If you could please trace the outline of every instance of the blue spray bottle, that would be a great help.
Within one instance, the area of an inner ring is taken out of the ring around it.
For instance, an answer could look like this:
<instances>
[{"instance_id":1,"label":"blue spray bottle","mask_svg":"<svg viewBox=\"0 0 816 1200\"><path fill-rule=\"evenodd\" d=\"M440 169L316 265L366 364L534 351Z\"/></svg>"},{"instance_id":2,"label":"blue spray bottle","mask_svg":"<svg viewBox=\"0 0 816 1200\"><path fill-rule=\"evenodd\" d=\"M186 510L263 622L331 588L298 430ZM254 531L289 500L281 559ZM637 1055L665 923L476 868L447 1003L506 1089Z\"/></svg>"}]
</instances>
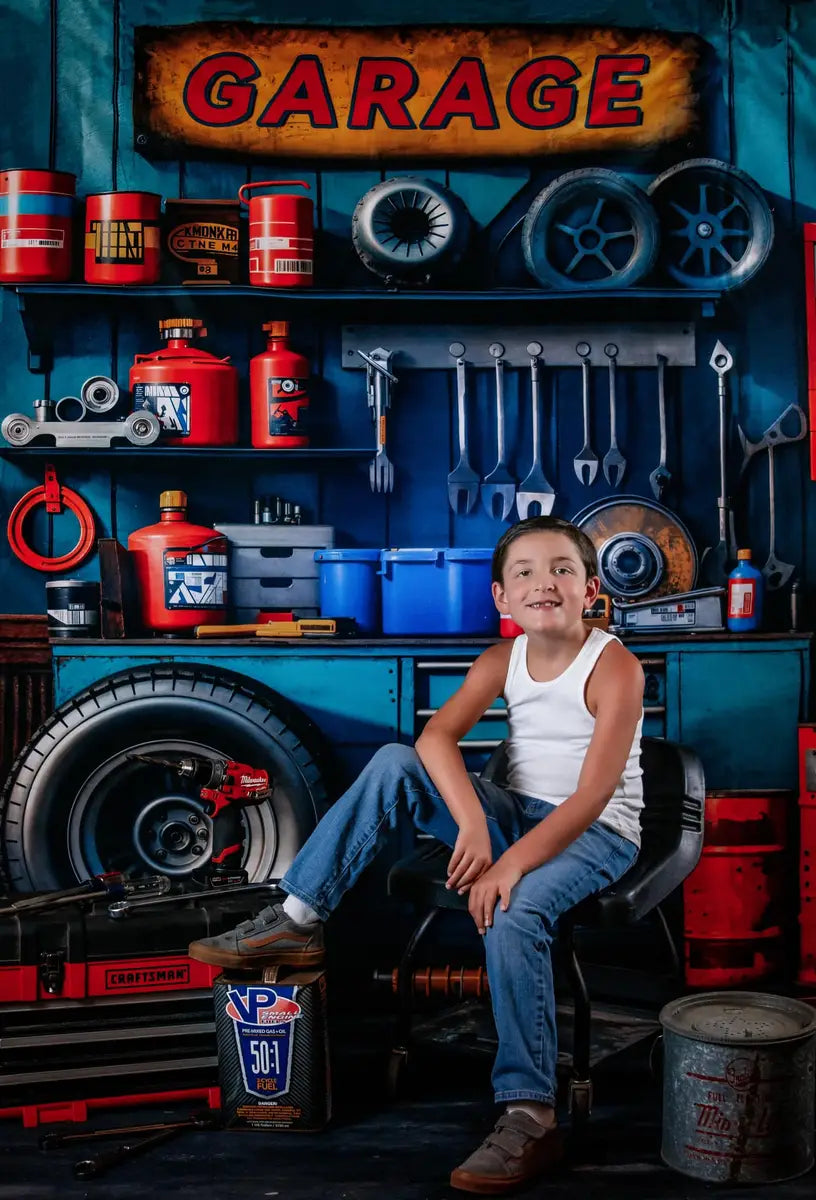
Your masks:
<instances>
[{"instance_id":1,"label":"blue spray bottle","mask_svg":"<svg viewBox=\"0 0 816 1200\"><path fill-rule=\"evenodd\" d=\"M762 572L751 564L751 549L739 549L737 555L737 566L729 573L727 595L727 628L734 632L751 632L760 628L762 620L764 581Z\"/></svg>"}]
</instances>

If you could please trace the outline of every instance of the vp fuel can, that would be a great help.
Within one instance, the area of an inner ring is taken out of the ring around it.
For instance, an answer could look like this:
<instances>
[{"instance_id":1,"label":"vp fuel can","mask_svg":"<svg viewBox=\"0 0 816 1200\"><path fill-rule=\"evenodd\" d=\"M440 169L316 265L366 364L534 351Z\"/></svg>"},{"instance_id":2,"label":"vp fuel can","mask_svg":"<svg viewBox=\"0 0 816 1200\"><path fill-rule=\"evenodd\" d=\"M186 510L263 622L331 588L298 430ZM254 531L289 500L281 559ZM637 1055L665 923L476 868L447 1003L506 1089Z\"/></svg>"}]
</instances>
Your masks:
<instances>
[{"instance_id":1,"label":"vp fuel can","mask_svg":"<svg viewBox=\"0 0 816 1200\"><path fill-rule=\"evenodd\" d=\"M267 983L219 976L213 986L222 1111L227 1128L249 1128L263 1130L316 1131L325 1127L331 1117L331 1093L326 1014L326 978L323 972L290 973L283 981ZM263 974L274 975L274 969Z\"/></svg>"},{"instance_id":2,"label":"vp fuel can","mask_svg":"<svg viewBox=\"0 0 816 1200\"><path fill-rule=\"evenodd\" d=\"M159 336L165 343L164 348L148 355L136 355L129 378L134 410L147 409L155 413L162 426L161 443L182 446L232 446L238 441L238 373L227 357L220 359L192 344L195 339L206 336L207 331L199 318L175 317L159 321Z\"/></svg>"},{"instance_id":3,"label":"vp fuel can","mask_svg":"<svg viewBox=\"0 0 816 1200\"><path fill-rule=\"evenodd\" d=\"M219 531L187 522L187 495L182 491L173 490L160 493L160 521L156 524L138 529L129 535L128 544L137 585L142 623L146 629L167 635L183 635L198 625L222 624L226 621L228 597L227 539Z\"/></svg>"}]
</instances>

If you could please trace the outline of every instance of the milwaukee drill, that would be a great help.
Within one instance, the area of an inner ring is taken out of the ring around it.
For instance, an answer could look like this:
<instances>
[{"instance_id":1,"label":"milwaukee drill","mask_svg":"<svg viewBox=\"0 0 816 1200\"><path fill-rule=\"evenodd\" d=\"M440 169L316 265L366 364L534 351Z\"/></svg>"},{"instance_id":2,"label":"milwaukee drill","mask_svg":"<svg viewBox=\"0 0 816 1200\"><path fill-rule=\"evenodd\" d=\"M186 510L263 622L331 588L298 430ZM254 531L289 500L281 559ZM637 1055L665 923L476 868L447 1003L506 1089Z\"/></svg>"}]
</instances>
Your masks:
<instances>
[{"instance_id":1,"label":"milwaukee drill","mask_svg":"<svg viewBox=\"0 0 816 1200\"><path fill-rule=\"evenodd\" d=\"M262 805L272 798L268 771L239 762L191 755L172 760L146 754L130 754L129 758L170 769L199 788L199 797L207 803L206 814L212 822L212 847L209 861L191 875L193 879L210 887L218 887L248 882L246 871L241 866L244 844L244 829L239 810L245 807Z\"/></svg>"}]
</instances>

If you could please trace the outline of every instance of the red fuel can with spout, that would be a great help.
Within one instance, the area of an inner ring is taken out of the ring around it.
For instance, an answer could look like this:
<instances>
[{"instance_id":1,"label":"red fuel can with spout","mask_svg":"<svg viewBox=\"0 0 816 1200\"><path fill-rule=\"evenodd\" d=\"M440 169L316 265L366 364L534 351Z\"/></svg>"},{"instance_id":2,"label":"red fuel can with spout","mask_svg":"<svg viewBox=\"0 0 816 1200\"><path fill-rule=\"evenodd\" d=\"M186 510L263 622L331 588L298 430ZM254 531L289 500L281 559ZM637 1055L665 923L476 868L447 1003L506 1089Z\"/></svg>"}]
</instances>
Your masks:
<instances>
[{"instance_id":1,"label":"red fuel can with spout","mask_svg":"<svg viewBox=\"0 0 816 1200\"><path fill-rule=\"evenodd\" d=\"M263 327L268 336L268 349L252 358L250 363L251 437L253 446L261 448L295 448L308 446L310 441L308 430L309 393L308 386L310 370L308 360L289 348L289 323L284 321L266 323Z\"/></svg>"},{"instance_id":2,"label":"red fuel can with spout","mask_svg":"<svg viewBox=\"0 0 816 1200\"><path fill-rule=\"evenodd\" d=\"M248 197L248 193L253 189L286 186L310 187L306 181L279 180L244 184L239 190L239 200L249 207L249 281L251 285L288 288L313 286L313 203L309 197L296 194L273 194Z\"/></svg>"},{"instance_id":3,"label":"red fuel can with spout","mask_svg":"<svg viewBox=\"0 0 816 1200\"><path fill-rule=\"evenodd\" d=\"M127 541L138 589L142 623L145 629L171 636L182 636L197 625L222 623L226 620L228 597L228 546L226 537L217 530L187 521L187 495L181 490L168 490L160 494L160 522L132 532Z\"/></svg>"},{"instance_id":4,"label":"red fuel can with spout","mask_svg":"<svg viewBox=\"0 0 816 1200\"><path fill-rule=\"evenodd\" d=\"M166 343L162 349L147 355L136 355L129 378L134 410L148 409L156 414L162 426L161 440L163 444L194 446L232 446L238 441L238 371L227 358L220 359L194 345L194 340L206 336L208 332L199 318L174 317L159 321L159 336Z\"/></svg>"},{"instance_id":5,"label":"red fuel can with spout","mask_svg":"<svg viewBox=\"0 0 816 1200\"><path fill-rule=\"evenodd\" d=\"M32 169L11 169L0 171L0 283L47 282L64 282L70 278L72 262L72 237L75 185L75 176L71 173Z\"/></svg>"},{"instance_id":6,"label":"red fuel can with spout","mask_svg":"<svg viewBox=\"0 0 816 1200\"><path fill-rule=\"evenodd\" d=\"M84 273L86 282L94 284L133 285L148 285L158 282L160 275L160 221L162 196L154 193L122 191L88 195L86 202L84 257Z\"/></svg>"}]
</instances>

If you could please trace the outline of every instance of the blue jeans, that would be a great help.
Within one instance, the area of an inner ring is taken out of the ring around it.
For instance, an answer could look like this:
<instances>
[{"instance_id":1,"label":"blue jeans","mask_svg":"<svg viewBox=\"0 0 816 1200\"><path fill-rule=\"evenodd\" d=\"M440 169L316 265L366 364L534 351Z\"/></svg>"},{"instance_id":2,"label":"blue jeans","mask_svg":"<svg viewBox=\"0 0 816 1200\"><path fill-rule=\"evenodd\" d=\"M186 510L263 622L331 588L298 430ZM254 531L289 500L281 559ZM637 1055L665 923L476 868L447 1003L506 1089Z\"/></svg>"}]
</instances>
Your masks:
<instances>
[{"instance_id":1,"label":"blue jeans","mask_svg":"<svg viewBox=\"0 0 816 1200\"><path fill-rule=\"evenodd\" d=\"M526 1099L554 1105L557 1044L551 949L559 916L585 897L613 883L630 867L638 852L633 843L597 821L557 857L523 876L512 892L506 913L497 906L485 939L487 968L499 1046L491 1077L497 1102ZM420 830L453 847L459 830L444 801L412 748L394 743L379 750L346 793L328 810L293 862L280 887L301 899L325 921L394 831ZM554 809L548 802L527 797L471 774L471 779L487 818L494 860Z\"/></svg>"}]
</instances>

